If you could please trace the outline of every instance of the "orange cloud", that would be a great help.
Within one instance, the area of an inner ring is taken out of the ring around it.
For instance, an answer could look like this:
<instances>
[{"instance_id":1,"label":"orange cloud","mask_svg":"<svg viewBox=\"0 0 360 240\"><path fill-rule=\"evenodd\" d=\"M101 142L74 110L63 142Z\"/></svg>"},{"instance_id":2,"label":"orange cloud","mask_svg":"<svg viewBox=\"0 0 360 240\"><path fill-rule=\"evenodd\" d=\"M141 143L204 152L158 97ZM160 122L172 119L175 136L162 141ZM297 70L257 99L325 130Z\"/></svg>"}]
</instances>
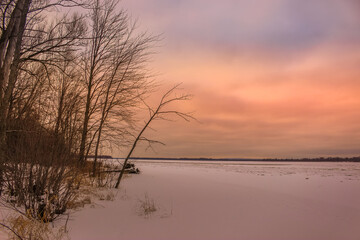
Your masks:
<instances>
[{"instance_id":1,"label":"orange cloud","mask_svg":"<svg viewBox=\"0 0 360 240\"><path fill-rule=\"evenodd\" d=\"M311 51L287 62L267 54L241 57L230 60L225 56L220 54L191 52L191 57L185 61L186 54L173 58L168 57L168 61L162 62L160 69L167 69L166 77L172 77L177 81L183 81L186 89L195 96L192 101L177 107L185 111L196 110L195 115L202 124L194 123L186 124L179 122L161 123L154 127L159 131L149 135L158 136L169 145L160 148L159 155L164 156L206 156L229 157L292 157L334 155L348 155L359 154L356 149L360 138L360 101L358 94L360 90L360 71L356 65L360 58L360 50L341 48L337 46L325 46ZM137 155L156 155L156 153L138 151Z\"/></svg>"},{"instance_id":2,"label":"orange cloud","mask_svg":"<svg viewBox=\"0 0 360 240\"><path fill-rule=\"evenodd\" d=\"M174 107L184 111L195 111L195 115L201 123L163 122L153 125L157 132L150 131L147 134L166 142L167 146L158 148L158 153L146 152L142 149L137 149L137 155L159 156L258 157L295 157L341 155L345 156L360 155L358 144L360 140L360 67L360 35L358 29L360 21L358 3L353 0L315 0L310 3L305 3L301 0L262 0L257 2L232 0L216 1L177 1L155 0L126 1L124 3L137 13L150 29L163 34L162 46L151 64L151 69L161 73L158 78L167 88L181 81L186 91L195 95L192 101Z\"/></svg>"}]
</instances>

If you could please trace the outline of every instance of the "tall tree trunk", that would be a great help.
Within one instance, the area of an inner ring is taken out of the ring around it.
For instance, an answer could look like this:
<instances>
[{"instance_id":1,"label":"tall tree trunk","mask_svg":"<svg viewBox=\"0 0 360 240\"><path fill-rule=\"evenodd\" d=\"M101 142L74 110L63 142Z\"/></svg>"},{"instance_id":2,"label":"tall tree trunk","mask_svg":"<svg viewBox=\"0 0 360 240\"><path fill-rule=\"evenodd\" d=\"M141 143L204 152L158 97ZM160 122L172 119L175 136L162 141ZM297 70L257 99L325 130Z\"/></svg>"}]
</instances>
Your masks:
<instances>
[{"instance_id":1,"label":"tall tree trunk","mask_svg":"<svg viewBox=\"0 0 360 240\"><path fill-rule=\"evenodd\" d=\"M93 72L94 70L92 65L90 72L89 80L88 85L85 110L84 116L84 120L83 124L81 140L79 154L79 163L80 165L84 165L87 157L88 151L87 151L85 155L86 145L86 141L88 134L88 126L90 118L90 114L91 100L92 88Z\"/></svg>"},{"instance_id":2,"label":"tall tree trunk","mask_svg":"<svg viewBox=\"0 0 360 240\"><path fill-rule=\"evenodd\" d=\"M6 138L7 122L7 118L10 100L15 84L17 78L20 59L21 45L26 23L27 16L31 2L31 0L18 0L14 9L11 15L11 18L7 27L4 31L0 39L0 165L0 191L1 189L3 164L5 160Z\"/></svg>"},{"instance_id":3,"label":"tall tree trunk","mask_svg":"<svg viewBox=\"0 0 360 240\"><path fill-rule=\"evenodd\" d=\"M79 164L83 165L85 162L86 158L85 153L86 141L88 130L89 119L90 103L91 99L90 98L90 94L88 94L87 97L86 107L85 110L83 126L81 139L79 155Z\"/></svg>"},{"instance_id":4,"label":"tall tree trunk","mask_svg":"<svg viewBox=\"0 0 360 240\"><path fill-rule=\"evenodd\" d=\"M98 156L98 154L101 138L103 122L102 120L99 127L99 130L96 144L94 157L93 166L93 170L92 173L94 178L96 175L96 168Z\"/></svg>"}]
</instances>

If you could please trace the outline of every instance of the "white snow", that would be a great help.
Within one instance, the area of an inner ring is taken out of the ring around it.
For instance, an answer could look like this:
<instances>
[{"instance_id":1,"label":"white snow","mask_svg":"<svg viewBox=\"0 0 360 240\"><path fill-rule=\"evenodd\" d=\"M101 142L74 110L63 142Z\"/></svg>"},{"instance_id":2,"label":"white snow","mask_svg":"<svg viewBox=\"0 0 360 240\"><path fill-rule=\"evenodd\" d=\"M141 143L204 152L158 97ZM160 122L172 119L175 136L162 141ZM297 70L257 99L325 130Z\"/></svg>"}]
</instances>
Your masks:
<instances>
[{"instance_id":1,"label":"white snow","mask_svg":"<svg viewBox=\"0 0 360 240\"><path fill-rule=\"evenodd\" d=\"M100 201L94 206L89 206L72 214L69 224L71 240L140 240L185 239L190 240L215 239L228 240L232 239L255 240L333 240L360 240L360 163L293 163L213 162L135 161L135 165L143 171L140 175L132 175L124 180L114 201ZM147 218L139 213L139 200L145 200L145 195L154 200L158 210Z\"/></svg>"}]
</instances>

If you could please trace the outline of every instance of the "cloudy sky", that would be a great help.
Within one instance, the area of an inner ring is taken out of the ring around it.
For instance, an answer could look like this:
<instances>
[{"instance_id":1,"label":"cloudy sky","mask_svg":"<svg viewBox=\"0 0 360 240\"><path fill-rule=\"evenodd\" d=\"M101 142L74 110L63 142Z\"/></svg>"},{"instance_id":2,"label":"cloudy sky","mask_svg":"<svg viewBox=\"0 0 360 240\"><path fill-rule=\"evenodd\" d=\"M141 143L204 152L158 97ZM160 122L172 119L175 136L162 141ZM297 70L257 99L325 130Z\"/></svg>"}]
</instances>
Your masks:
<instances>
[{"instance_id":1,"label":"cloudy sky","mask_svg":"<svg viewBox=\"0 0 360 240\"><path fill-rule=\"evenodd\" d=\"M360 3L356 0L154 0L122 0L121 5L129 11L133 18L137 18L140 28L154 34L162 34L162 40L155 49L156 53L149 64L149 68L158 74L157 80L168 86L182 82L184 91L194 95L193 100L181 106L173 106L184 111L194 111L199 122L186 123L181 121L155 123L154 127L157 131L149 131L147 135L165 142L167 146L155 146L156 152L139 149L136 154L140 156L179 157L288 157L349 156L360 155Z\"/></svg>"}]
</instances>

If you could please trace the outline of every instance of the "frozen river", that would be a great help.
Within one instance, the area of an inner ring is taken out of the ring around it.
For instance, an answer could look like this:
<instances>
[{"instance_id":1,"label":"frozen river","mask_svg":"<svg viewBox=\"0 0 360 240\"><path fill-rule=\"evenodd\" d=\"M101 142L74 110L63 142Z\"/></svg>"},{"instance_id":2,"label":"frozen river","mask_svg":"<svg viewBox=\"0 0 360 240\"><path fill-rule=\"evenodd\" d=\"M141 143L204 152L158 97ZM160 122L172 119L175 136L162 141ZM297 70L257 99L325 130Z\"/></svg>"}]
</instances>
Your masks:
<instances>
[{"instance_id":1,"label":"frozen river","mask_svg":"<svg viewBox=\"0 0 360 240\"><path fill-rule=\"evenodd\" d=\"M134 163L143 171L140 175L132 175L124 180L114 201L101 202L99 206L93 206L77 212L72 216L70 236L74 239L84 240L107 239L190 239L202 239L285 240L292 239L323 240L360 240L360 164L356 163L330 163L298 162L294 163L264 162L207 162L138 160ZM139 205L146 197L156 204L157 211L147 217L139 213Z\"/></svg>"}]
</instances>

